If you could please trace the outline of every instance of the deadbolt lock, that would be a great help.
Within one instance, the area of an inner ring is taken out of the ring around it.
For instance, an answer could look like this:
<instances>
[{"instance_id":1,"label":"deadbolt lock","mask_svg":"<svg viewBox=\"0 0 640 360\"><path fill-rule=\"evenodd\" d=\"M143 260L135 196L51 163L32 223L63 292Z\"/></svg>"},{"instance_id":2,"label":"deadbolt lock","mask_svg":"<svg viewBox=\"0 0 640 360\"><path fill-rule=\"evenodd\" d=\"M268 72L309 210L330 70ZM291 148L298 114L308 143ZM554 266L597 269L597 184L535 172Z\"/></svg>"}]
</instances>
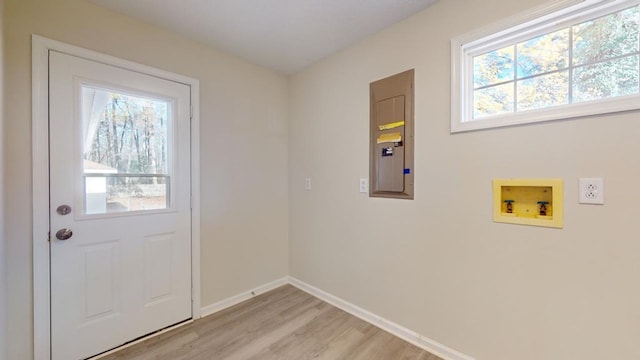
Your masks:
<instances>
[{"instance_id":1,"label":"deadbolt lock","mask_svg":"<svg viewBox=\"0 0 640 360\"><path fill-rule=\"evenodd\" d=\"M68 205L59 205L56 210L59 215L66 215L70 213L71 213L72 208Z\"/></svg>"}]
</instances>

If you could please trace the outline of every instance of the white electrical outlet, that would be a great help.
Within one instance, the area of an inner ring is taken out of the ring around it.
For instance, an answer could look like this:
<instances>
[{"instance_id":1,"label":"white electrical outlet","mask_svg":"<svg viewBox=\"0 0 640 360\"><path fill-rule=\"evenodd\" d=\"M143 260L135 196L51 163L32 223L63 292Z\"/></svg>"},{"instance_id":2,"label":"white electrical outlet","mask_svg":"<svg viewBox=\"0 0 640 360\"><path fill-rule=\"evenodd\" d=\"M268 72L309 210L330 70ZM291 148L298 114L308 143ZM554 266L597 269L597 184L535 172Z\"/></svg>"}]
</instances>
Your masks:
<instances>
[{"instance_id":1,"label":"white electrical outlet","mask_svg":"<svg viewBox=\"0 0 640 360\"><path fill-rule=\"evenodd\" d=\"M588 204L604 204L604 189L603 178L579 178L579 203Z\"/></svg>"},{"instance_id":2,"label":"white electrical outlet","mask_svg":"<svg viewBox=\"0 0 640 360\"><path fill-rule=\"evenodd\" d=\"M368 193L369 189L368 188L368 179L364 178L360 178L359 187L359 188L360 193Z\"/></svg>"},{"instance_id":3,"label":"white electrical outlet","mask_svg":"<svg viewBox=\"0 0 640 360\"><path fill-rule=\"evenodd\" d=\"M311 178L305 178L304 181L304 186L305 190L311 190L312 186Z\"/></svg>"}]
</instances>

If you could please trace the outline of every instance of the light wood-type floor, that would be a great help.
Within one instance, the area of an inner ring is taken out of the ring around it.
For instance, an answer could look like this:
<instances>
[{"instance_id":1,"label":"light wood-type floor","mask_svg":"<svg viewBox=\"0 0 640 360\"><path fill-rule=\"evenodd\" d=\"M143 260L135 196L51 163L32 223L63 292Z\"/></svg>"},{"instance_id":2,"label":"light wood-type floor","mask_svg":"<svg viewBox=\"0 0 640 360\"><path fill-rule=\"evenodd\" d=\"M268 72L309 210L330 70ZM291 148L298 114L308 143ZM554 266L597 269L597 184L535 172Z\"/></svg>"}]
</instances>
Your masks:
<instances>
[{"instance_id":1,"label":"light wood-type floor","mask_svg":"<svg viewBox=\"0 0 640 360\"><path fill-rule=\"evenodd\" d=\"M194 360L253 359L257 360L284 359L298 360L307 359L334 359L393 360L398 359L443 360L308 294L290 285L285 285L224 310L104 357L99 360L145 359Z\"/></svg>"}]
</instances>

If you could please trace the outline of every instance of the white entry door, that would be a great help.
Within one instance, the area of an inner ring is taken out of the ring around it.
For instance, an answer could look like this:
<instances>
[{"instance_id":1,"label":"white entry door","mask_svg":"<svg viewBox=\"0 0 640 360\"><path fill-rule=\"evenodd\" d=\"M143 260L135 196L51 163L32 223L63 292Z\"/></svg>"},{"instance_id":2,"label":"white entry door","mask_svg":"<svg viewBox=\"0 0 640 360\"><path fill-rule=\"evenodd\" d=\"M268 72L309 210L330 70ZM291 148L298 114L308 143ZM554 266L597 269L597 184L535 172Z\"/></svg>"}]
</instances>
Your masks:
<instances>
[{"instance_id":1,"label":"white entry door","mask_svg":"<svg viewBox=\"0 0 640 360\"><path fill-rule=\"evenodd\" d=\"M53 360L85 359L142 336L192 317L191 285L190 134L190 86L61 53L51 50L49 95L50 113L50 169L51 351Z\"/></svg>"}]
</instances>

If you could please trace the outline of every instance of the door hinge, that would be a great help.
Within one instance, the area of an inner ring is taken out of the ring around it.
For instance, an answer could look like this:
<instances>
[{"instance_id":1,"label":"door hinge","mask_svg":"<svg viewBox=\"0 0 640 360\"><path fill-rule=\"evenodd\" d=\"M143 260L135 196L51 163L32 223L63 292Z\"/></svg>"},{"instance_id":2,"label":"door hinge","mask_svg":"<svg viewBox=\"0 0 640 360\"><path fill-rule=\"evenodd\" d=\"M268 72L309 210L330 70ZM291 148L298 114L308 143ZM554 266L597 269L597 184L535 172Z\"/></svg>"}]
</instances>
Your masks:
<instances>
[{"instance_id":1,"label":"door hinge","mask_svg":"<svg viewBox=\"0 0 640 360\"><path fill-rule=\"evenodd\" d=\"M47 241L50 242L51 240L51 232L50 231L48 232Z\"/></svg>"},{"instance_id":2,"label":"door hinge","mask_svg":"<svg viewBox=\"0 0 640 360\"><path fill-rule=\"evenodd\" d=\"M193 119L193 105L190 105L190 119Z\"/></svg>"}]
</instances>

